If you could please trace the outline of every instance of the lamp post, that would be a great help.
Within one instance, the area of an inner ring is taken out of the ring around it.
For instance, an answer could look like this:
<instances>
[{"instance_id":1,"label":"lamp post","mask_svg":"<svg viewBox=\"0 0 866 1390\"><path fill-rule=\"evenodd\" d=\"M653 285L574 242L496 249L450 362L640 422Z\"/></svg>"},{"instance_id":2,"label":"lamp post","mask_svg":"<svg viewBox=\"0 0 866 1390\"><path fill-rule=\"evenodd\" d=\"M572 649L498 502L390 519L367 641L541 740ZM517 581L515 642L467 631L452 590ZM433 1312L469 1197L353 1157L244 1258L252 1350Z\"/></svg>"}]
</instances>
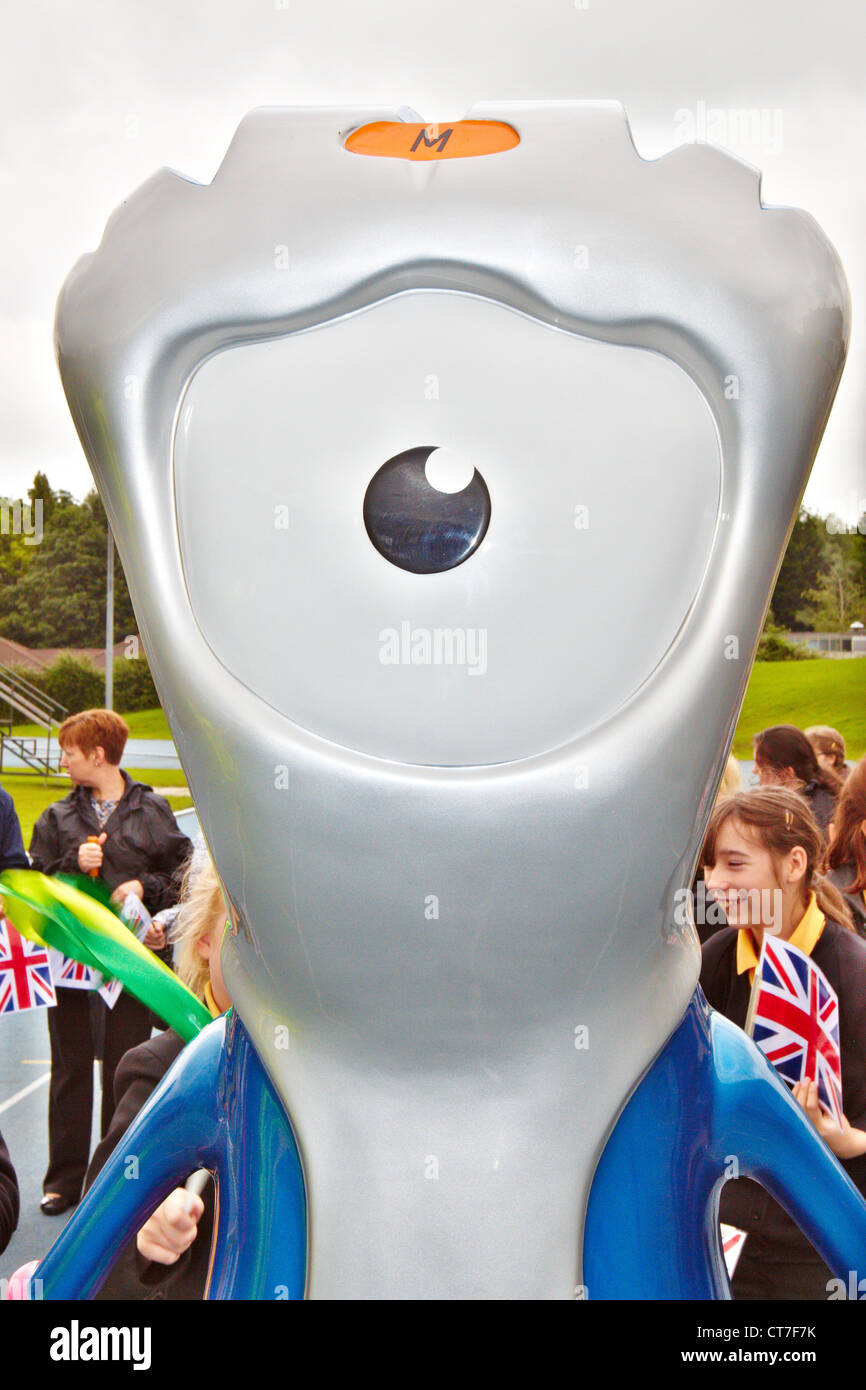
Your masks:
<instances>
[{"instance_id":1,"label":"lamp post","mask_svg":"<svg viewBox=\"0 0 866 1390\"><path fill-rule=\"evenodd\" d=\"M110 524L107 519L107 549L106 596L105 655L105 709L113 709L113 653L114 641L113 637L114 623L114 543Z\"/></svg>"}]
</instances>

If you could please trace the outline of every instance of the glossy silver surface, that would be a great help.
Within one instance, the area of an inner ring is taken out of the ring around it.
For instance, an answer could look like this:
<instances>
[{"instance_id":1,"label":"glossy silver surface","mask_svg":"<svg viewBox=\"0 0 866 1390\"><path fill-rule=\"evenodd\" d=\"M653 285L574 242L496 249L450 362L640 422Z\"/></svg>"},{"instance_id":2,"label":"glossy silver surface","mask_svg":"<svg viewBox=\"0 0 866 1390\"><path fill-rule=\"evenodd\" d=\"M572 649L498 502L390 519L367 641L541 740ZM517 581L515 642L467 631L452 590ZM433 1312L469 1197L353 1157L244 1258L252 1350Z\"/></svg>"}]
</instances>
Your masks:
<instances>
[{"instance_id":1,"label":"glossy silver surface","mask_svg":"<svg viewBox=\"0 0 866 1390\"><path fill-rule=\"evenodd\" d=\"M211 186L160 171L111 217L101 247L72 270L58 302L57 345L65 391L114 529L153 670L213 855L243 921L223 956L232 995L290 1112L304 1161L310 1212L308 1290L310 1297L570 1297L580 1282L580 1233L593 1167L621 1106L686 1009L699 972L696 936L674 924L674 893L688 883L732 734L769 593L842 370L849 319L848 291L835 253L807 213L761 207L757 171L710 147L684 146L654 163L639 159L617 103L481 103L469 115L513 123L522 143L506 154L420 165L348 154L340 136L389 110L260 110L245 118ZM398 450L425 443L481 454L492 505L490 530L474 556L448 575L409 575L364 546L361 500L375 469ZM488 627L488 670L474 677L460 664L383 665L379 631L405 621L424 628ZM547 390L574 362L586 371L589 390ZM653 525L621 524L642 494ZM451 362L464 361L475 395L448 379ZM496 410L493 381L476 360L493 355L502 377ZM523 467L517 433L546 443ZM325 391L307 361L332 366L334 389ZM534 343L547 362L527 390ZM670 438L692 411L691 435L671 449ZM415 339L430 333L437 346L429 366ZM606 447L605 418L631 447ZM419 370L439 380L439 398L425 395ZM400 381L396 333L411 369ZM574 508L587 504L590 524L580 531ZM352 394L352 361L366 386Z\"/></svg>"}]
</instances>

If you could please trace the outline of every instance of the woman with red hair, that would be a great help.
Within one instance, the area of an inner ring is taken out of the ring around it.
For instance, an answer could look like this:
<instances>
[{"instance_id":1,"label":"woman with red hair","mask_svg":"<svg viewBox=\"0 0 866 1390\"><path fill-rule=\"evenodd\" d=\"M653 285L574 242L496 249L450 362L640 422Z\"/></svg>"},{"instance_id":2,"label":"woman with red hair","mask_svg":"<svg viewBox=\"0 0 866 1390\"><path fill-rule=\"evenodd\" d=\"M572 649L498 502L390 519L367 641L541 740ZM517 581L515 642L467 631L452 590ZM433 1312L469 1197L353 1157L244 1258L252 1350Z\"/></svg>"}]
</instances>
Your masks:
<instances>
[{"instance_id":1,"label":"woman with red hair","mask_svg":"<svg viewBox=\"0 0 866 1390\"><path fill-rule=\"evenodd\" d=\"M32 868L46 874L82 874L99 878L110 892L112 902L120 906L129 894L136 894L151 915L176 903L180 871L192 852L192 844L179 829L169 805L148 786L134 781L120 766L129 731L124 719L111 710L85 710L66 719L57 734L63 754L61 764L74 784L71 793L42 812L34 828L30 849ZM110 1011L100 998L83 989L59 988L57 1006L47 1012L52 1064L49 1092L49 1161L40 1208L48 1217L61 1214L79 1201L89 1158L93 1093L93 1061L98 1049L102 1056L101 1133L106 1134L114 1111L113 1082L116 1065L127 1050L150 1037L152 1013L124 989ZM143 944L157 951L166 945L162 929L153 925Z\"/></svg>"}]
</instances>

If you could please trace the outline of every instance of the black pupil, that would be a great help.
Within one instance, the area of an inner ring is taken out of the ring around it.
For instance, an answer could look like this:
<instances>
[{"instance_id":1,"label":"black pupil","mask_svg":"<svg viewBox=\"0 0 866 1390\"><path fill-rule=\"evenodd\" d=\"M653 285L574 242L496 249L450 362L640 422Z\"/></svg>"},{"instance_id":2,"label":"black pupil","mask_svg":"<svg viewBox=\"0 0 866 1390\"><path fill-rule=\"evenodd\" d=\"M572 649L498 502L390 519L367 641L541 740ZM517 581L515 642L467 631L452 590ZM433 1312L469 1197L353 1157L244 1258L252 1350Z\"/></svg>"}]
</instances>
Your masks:
<instances>
[{"instance_id":1,"label":"black pupil","mask_svg":"<svg viewBox=\"0 0 866 1390\"><path fill-rule=\"evenodd\" d=\"M427 574L445 571L463 563L479 546L488 528L491 508L489 492L481 474L476 469L469 483L461 492L444 493L431 486L425 474L425 463L438 446L417 446L391 458L376 473L368 486L364 501L364 522L373 545L390 562L410 572Z\"/></svg>"}]
</instances>

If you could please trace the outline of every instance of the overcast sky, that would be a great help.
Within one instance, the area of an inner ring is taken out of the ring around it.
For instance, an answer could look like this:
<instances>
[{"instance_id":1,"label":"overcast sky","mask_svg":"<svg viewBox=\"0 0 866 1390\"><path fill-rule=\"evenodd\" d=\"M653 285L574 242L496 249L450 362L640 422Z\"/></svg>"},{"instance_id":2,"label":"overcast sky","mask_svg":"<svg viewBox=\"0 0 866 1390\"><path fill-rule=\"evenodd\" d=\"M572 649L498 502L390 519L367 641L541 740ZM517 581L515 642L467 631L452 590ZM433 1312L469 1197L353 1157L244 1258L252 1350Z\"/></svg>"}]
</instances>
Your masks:
<instances>
[{"instance_id":1,"label":"overcast sky","mask_svg":"<svg viewBox=\"0 0 866 1390\"><path fill-rule=\"evenodd\" d=\"M866 298L866 182L864 178L866 6L857 0L551 0L206 0L20 0L16 8L7 0L0 67L3 112L0 159L4 216L0 225L0 494L21 495L38 469L79 497L90 487L90 475L67 412L53 357L52 324L56 294L76 258L97 244L110 211L157 168L167 165L201 181L210 181L241 117L253 106L376 103L413 106L428 120L454 120L476 100L599 98L624 102L640 154L654 158L693 133L710 136L763 171L763 201L808 208L835 245L846 269L855 308L852 351L805 499L812 507L854 519L866 502L866 348L859 315ZM742 141L727 112L755 111L755 132Z\"/></svg>"}]
</instances>

